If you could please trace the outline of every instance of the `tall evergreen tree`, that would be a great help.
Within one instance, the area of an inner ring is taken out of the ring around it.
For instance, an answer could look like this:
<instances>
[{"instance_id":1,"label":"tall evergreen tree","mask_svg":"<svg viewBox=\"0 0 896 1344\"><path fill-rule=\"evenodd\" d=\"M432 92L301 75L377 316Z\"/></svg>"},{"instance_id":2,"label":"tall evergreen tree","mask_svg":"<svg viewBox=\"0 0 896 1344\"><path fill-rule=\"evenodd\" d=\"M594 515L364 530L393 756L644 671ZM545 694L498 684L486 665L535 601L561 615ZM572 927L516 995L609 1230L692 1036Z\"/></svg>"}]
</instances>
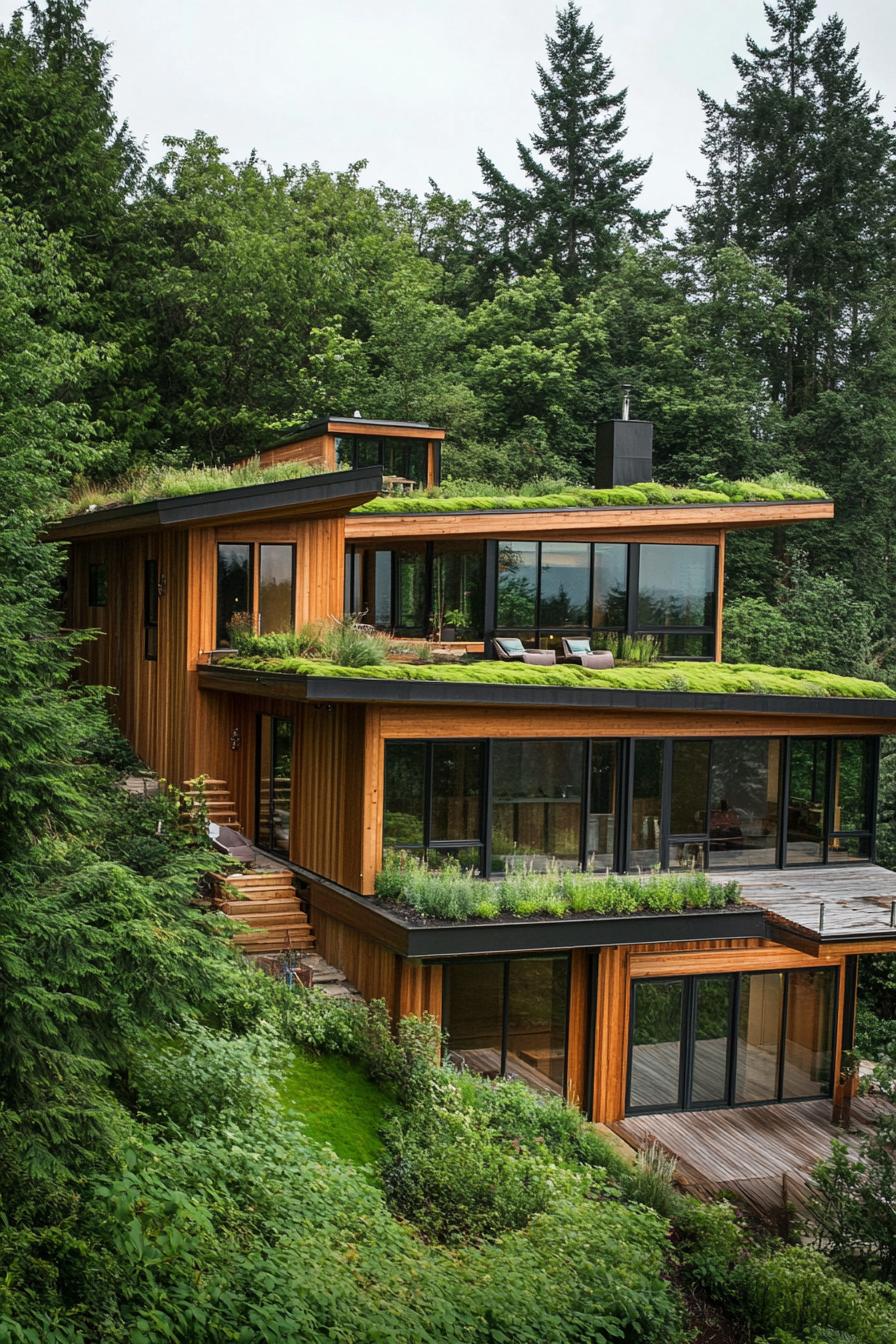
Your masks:
<instances>
[{"instance_id":1,"label":"tall evergreen tree","mask_svg":"<svg viewBox=\"0 0 896 1344\"><path fill-rule=\"evenodd\" d=\"M481 148L477 155L486 190L477 194L487 225L487 242L500 274L530 273L547 260L562 278L568 294L577 292L606 270L624 238L641 238L655 232L665 214L641 210L635 204L651 159L626 159L620 147L625 135L625 89L613 90L614 70L591 23L583 24L580 7L571 1L557 13L556 34L546 39L548 66L538 65L539 90L533 96L539 112L539 128L531 137L531 146L516 142L520 166L529 185L520 186L506 178Z\"/></svg>"}]
</instances>

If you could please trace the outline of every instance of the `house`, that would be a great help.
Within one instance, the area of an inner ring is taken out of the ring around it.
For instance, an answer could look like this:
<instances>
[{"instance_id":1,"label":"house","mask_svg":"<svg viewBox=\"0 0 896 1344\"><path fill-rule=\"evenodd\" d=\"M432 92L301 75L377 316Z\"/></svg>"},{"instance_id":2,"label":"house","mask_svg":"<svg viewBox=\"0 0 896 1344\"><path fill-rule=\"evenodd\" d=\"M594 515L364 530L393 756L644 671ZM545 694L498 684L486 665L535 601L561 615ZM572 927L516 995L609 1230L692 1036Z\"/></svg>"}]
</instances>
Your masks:
<instances>
[{"instance_id":1,"label":"house","mask_svg":"<svg viewBox=\"0 0 896 1344\"><path fill-rule=\"evenodd\" d=\"M876 788L881 737L896 731L896 700L887 689L842 680L835 692L808 673L783 695L771 668L741 675L740 689L693 689L686 679L720 662L726 537L741 530L831 519L834 505L824 498L666 491L650 483L650 427L627 419L600 427L596 494L546 500L427 500L416 487L439 482L442 431L423 425L331 417L292 432L261 461L314 463L317 474L132 505L113 505L66 518L51 534L69 543L68 624L102 632L83 652L85 679L114 687L117 719L140 757L171 782L206 774L219 783L244 831L297 878L321 953L395 1014L428 1011L440 1019L453 1057L486 1074L511 1073L573 1100L597 1120L826 1098L842 1110L855 1087L843 1060L853 1041L859 953L896 950L896 877L874 864ZM429 920L376 899L376 878L390 850L458 855L488 880L524 861L533 868L704 871L714 880L738 879L746 901L707 909ZM345 612L405 639L436 637L473 661L408 668L289 670L260 658L222 658L232 617L245 613L264 634ZM668 684L591 672L566 680L538 667L491 679L493 641L505 635L547 650L566 634L607 642L650 635L679 670Z\"/></svg>"}]
</instances>

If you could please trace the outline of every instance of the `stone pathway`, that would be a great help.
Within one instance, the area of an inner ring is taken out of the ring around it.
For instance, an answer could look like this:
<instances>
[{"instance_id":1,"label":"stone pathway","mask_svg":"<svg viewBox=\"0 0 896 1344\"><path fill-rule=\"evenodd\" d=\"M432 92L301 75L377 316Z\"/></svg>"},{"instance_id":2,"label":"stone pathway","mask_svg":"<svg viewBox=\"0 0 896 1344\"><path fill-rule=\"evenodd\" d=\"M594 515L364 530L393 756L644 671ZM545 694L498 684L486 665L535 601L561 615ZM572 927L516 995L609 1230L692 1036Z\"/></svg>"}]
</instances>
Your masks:
<instances>
[{"instance_id":1,"label":"stone pathway","mask_svg":"<svg viewBox=\"0 0 896 1344\"><path fill-rule=\"evenodd\" d=\"M149 771L143 771L125 776L120 782L120 787L129 794L149 797L156 796L159 791L159 781L156 775Z\"/></svg>"}]
</instances>

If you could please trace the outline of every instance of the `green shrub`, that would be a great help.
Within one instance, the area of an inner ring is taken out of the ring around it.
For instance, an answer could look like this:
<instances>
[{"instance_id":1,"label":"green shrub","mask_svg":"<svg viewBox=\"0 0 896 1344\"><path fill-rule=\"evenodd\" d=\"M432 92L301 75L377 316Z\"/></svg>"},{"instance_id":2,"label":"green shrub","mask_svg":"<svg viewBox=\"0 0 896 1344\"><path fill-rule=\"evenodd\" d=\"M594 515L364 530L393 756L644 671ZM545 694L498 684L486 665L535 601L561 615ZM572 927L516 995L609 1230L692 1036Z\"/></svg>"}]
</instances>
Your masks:
<instances>
[{"instance_id":1,"label":"green shrub","mask_svg":"<svg viewBox=\"0 0 896 1344\"><path fill-rule=\"evenodd\" d=\"M896 1335L896 1293L886 1285L875 1283L855 1283L834 1272L829 1260L816 1250L794 1245L757 1253L741 1261L729 1281L730 1301L737 1306L737 1314L758 1334L769 1334L777 1330L790 1331L799 1338L826 1330L840 1331L853 1336L861 1344L891 1344Z\"/></svg>"},{"instance_id":2,"label":"green shrub","mask_svg":"<svg viewBox=\"0 0 896 1344\"><path fill-rule=\"evenodd\" d=\"M728 1293L731 1277L746 1248L746 1233L734 1209L728 1202L705 1203L692 1197L678 1197L674 1209L673 1224L676 1247L684 1276L712 1299L724 1301Z\"/></svg>"},{"instance_id":3,"label":"green shrub","mask_svg":"<svg viewBox=\"0 0 896 1344\"><path fill-rule=\"evenodd\" d=\"M445 859L435 868L424 858L401 850L387 851L375 887L378 898L405 906L429 918L460 920L478 918L496 918L501 915L561 917L567 913L628 914L644 911L679 912L688 909L718 909L739 903L740 889L736 881L714 882L703 872L673 873L650 873L646 878L565 870L551 863L545 870L534 870L522 860L498 881L485 882L454 859Z\"/></svg>"}]
</instances>

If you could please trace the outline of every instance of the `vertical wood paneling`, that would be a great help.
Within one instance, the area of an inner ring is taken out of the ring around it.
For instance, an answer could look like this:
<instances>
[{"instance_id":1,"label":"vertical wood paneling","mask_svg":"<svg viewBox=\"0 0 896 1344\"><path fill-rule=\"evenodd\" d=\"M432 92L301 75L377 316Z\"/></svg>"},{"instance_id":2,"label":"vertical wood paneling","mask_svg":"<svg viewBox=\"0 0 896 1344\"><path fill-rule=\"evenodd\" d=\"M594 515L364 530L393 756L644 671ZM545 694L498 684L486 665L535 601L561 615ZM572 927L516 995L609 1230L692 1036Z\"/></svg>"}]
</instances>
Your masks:
<instances>
[{"instance_id":1,"label":"vertical wood paneling","mask_svg":"<svg viewBox=\"0 0 896 1344\"><path fill-rule=\"evenodd\" d=\"M566 1098L572 1103L586 1110L592 1100L592 1083L586 1076L586 1066L588 1047L587 1035L589 1023L588 969L590 956L586 950L574 950L570 956L570 980L568 1002L567 1063Z\"/></svg>"},{"instance_id":2,"label":"vertical wood paneling","mask_svg":"<svg viewBox=\"0 0 896 1344\"><path fill-rule=\"evenodd\" d=\"M624 1114L629 1020L629 949L624 947L600 948L598 963L596 1026L594 1049L594 1120L605 1124L619 1118Z\"/></svg>"}]
</instances>

